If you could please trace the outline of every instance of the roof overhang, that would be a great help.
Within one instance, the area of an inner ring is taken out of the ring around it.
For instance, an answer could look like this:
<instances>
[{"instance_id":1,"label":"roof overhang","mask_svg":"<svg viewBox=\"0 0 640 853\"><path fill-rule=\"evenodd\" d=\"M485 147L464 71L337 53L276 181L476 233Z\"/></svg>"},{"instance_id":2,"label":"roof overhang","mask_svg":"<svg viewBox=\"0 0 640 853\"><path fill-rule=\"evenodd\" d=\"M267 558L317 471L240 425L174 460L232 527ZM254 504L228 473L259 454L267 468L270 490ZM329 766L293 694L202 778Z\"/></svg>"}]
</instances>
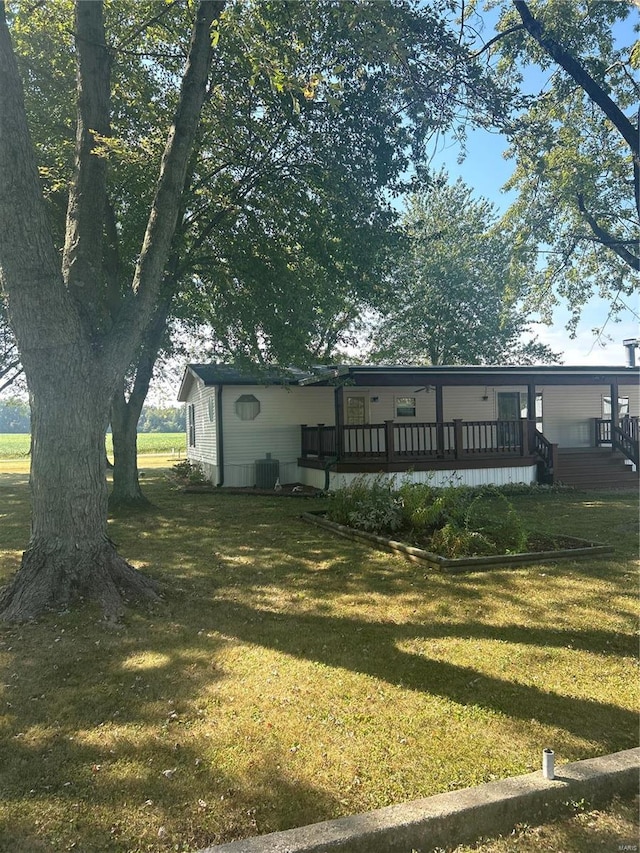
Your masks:
<instances>
[{"instance_id":1,"label":"roof overhang","mask_svg":"<svg viewBox=\"0 0 640 853\"><path fill-rule=\"evenodd\" d=\"M415 385L468 386L491 385L599 385L616 383L621 384L637 383L640 379L640 370L635 367L611 366L416 366L345 365L332 368L329 375L311 377L300 383L305 385L322 384L365 386L406 386Z\"/></svg>"}]
</instances>

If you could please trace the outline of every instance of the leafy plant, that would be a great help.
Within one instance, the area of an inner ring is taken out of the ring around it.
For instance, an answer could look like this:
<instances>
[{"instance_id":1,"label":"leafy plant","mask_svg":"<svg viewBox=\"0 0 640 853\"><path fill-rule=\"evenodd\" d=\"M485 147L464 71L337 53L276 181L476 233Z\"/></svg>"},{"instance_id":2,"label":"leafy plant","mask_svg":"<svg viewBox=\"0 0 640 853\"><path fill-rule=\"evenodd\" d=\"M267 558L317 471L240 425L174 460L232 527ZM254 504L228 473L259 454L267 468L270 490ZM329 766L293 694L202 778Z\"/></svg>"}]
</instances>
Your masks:
<instances>
[{"instance_id":1,"label":"leafy plant","mask_svg":"<svg viewBox=\"0 0 640 853\"><path fill-rule=\"evenodd\" d=\"M431 539L431 546L437 553L449 558L455 558L465 556L482 556L496 554L496 546L481 533L464 528L450 522L445 525L434 533Z\"/></svg>"},{"instance_id":2,"label":"leafy plant","mask_svg":"<svg viewBox=\"0 0 640 853\"><path fill-rule=\"evenodd\" d=\"M188 460L183 460L172 466L172 470L177 479L192 485L204 484L208 482L201 465L198 463L193 463Z\"/></svg>"},{"instance_id":3,"label":"leafy plant","mask_svg":"<svg viewBox=\"0 0 640 853\"><path fill-rule=\"evenodd\" d=\"M397 494L393 492L387 480L380 476L369 482L365 477L355 478L349 485L330 494L329 498L328 513L329 519L337 523L346 525L370 532L384 533L397 531L402 525L402 506Z\"/></svg>"},{"instance_id":4,"label":"leafy plant","mask_svg":"<svg viewBox=\"0 0 640 853\"><path fill-rule=\"evenodd\" d=\"M424 544L447 557L486 555L523 551L527 543L527 532L523 522L502 490L492 486L477 488L454 486L436 488L429 484L403 483L399 490L394 492L387 481L381 476L372 481L363 476L354 479L350 485L329 495L328 517L332 521L366 531L381 534L401 531L411 541Z\"/></svg>"},{"instance_id":5,"label":"leafy plant","mask_svg":"<svg viewBox=\"0 0 640 853\"><path fill-rule=\"evenodd\" d=\"M495 547L495 553L519 552L525 549L527 542L527 533L523 521L507 497L495 488L483 490L470 504L465 517L465 528L468 532L480 534Z\"/></svg>"}]
</instances>

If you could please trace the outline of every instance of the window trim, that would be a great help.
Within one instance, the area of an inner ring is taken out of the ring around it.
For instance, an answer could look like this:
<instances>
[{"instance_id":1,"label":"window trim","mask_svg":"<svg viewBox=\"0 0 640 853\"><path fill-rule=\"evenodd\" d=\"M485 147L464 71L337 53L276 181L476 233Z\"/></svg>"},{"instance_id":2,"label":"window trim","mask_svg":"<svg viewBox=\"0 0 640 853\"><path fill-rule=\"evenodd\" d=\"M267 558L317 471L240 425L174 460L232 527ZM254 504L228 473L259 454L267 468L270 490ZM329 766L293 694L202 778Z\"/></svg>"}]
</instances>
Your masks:
<instances>
[{"instance_id":1,"label":"window trim","mask_svg":"<svg viewBox=\"0 0 640 853\"><path fill-rule=\"evenodd\" d=\"M242 394L234 401L234 412L237 418L244 422L248 422L256 420L261 413L261 404L259 399L252 394ZM252 410L256 413L251 414Z\"/></svg>"},{"instance_id":2,"label":"window trim","mask_svg":"<svg viewBox=\"0 0 640 853\"><path fill-rule=\"evenodd\" d=\"M417 415L417 397L414 395L398 395L394 397L394 412L396 418L415 418ZM399 401L410 401L413 400L413 404L406 405L403 407L412 411L400 411L401 405Z\"/></svg>"},{"instance_id":3,"label":"window trim","mask_svg":"<svg viewBox=\"0 0 640 853\"><path fill-rule=\"evenodd\" d=\"M192 403L187 406L187 420L188 442L188 447L196 447L196 433L195 410L195 404Z\"/></svg>"}]
</instances>

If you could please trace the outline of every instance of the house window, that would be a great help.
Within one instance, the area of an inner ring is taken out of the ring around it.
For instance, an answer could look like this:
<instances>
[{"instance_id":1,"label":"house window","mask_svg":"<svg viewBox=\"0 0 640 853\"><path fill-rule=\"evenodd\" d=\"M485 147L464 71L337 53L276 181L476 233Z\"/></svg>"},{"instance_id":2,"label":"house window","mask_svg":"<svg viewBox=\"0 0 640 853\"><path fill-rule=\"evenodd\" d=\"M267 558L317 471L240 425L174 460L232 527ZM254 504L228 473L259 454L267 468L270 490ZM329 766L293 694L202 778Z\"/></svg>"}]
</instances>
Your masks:
<instances>
[{"instance_id":1,"label":"house window","mask_svg":"<svg viewBox=\"0 0 640 853\"><path fill-rule=\"evenodd\" d=\"M416 399L414 396L408 397L395 397L395 409L396 417L416 417Z\"/></svg>"},{"instance_id":2,"label":"house window","mask_svg":"<svg viewBox=\"0 0 640 853\"><path fill-rule=\"evenodd\" d=\"M618 418L619 420L629 415L629 396L618 397ZM612 420L611 396L603 396L602 401L602 416L604 420Z\"/></svg>"},{"instance_id":3,"label":"house window","mask_svg":"<svg viewBox=\"0 0 640 853\"><path fill-rule=\"evenodd\" d=\"M208 402L208 414L209 422L213 422L215 418L215 403L213 397L209 397Z\"/></svg>"},{"instance_id":4,"label":"house window","mask_svg":"<svg viewBox=\"0 0 640 853\"><path fill-rule=\"evenodd\" d=\"M189 404L187 410L188 439L188 443L190 447L195 447L196 443L195 416L195 404Z\"/></svg>"},{"instance_id":5,"label":"house window","mask_svg":"<svg viewBox=\"0 0 640 853\"><path fill-rule=\"evenodd\" d=\"M259 400L253 394L248 394L246 395L242 395L235 401L235 413L241 420L245 421L254 420L259 415L261 408Z\"/></svg>"}]
</instances>

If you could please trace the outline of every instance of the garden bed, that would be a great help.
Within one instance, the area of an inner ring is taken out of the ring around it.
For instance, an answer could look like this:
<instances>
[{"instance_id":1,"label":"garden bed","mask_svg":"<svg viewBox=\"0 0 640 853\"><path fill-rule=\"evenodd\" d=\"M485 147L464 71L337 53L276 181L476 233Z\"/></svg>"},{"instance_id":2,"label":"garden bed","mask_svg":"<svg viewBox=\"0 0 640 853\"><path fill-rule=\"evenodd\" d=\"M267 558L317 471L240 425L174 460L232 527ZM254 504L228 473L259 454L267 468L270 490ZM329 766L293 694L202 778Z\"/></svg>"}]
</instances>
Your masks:
<instances>
[{"instance_id":1,"label":"garden bed","mask_svg":"<svg viewBox=\"0 0 640 853\"><path fill-rule=\"evenodd\" d=\"M330 521L326 517L326 512L304 512L301 518L307 522L318 525L346 538L363 541L373 546L401 554L409 559L424 562L443 571L449 572L491 569L497 566L504 567L526 564L594 556L600 554L612 554L613 548L609 546L565 535L549 535L538 533L531 534L529 538L530 551L500 555L448 558L411 544L370 533Z\"/></svg>"},{"instance_id":2,"label":"garden bed","mask_svg":"<svg viewBox=\"0 0 640 853\"><path fill-rule=\"evenodd\" d=\"M183 493L210 493L214 492L220 494L265 496L272 497L318 497L323 495L322 491L314 487L296 483L282 485L280 489L262 489L255 487L217 487L209 483L199 484L188 484L183 487Z\"/></svg>"}]
</instances>

